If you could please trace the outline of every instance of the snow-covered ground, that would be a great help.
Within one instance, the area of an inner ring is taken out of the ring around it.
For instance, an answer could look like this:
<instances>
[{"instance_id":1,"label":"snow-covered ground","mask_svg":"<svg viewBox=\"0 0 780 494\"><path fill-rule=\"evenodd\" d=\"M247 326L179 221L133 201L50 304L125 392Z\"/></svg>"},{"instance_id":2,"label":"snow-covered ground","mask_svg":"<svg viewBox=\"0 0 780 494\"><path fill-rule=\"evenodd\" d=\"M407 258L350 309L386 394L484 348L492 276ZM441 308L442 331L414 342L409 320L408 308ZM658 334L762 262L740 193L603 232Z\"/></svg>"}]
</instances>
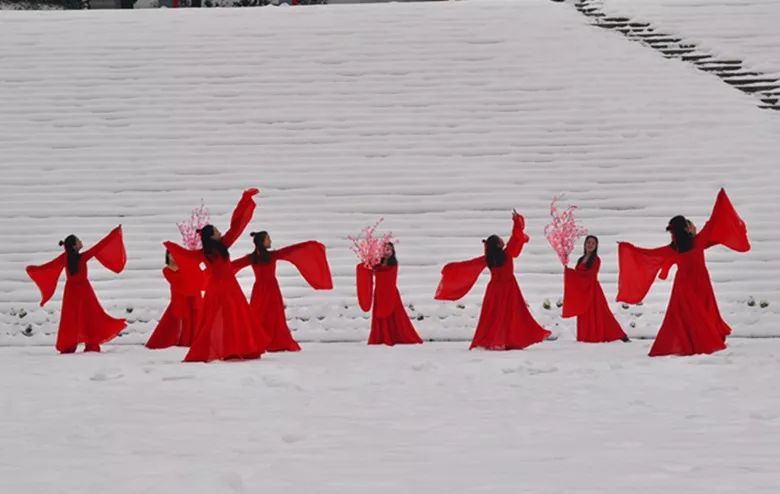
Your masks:
<instances>
[{"instance_id":1,"label":"snow-covered ground","mask_svg":"<svg viewBox=\"0 0 780 494\"><path fill-rule=\"evenodd\" d=\"M609 298L615 293L617 239L654 247L669 241L664 229L669 217L682 212L702 225L722 185L748 223L754 250L743 256L718 247L709 253L709 263L723 311L738 336L777 335L780 310L780 236L774 204L780 194L780 118L756 107L753 99L688 66L593 26L569 5L543 1L484 1L265 9L110 12L3 12L0 16L0 232L0 344L52 343L58 317L60 292L44 311L36 307L38 293L23 271L25 264L43 262L58 254L57 241L74 231L89 245L118 223L124 224L130 262L120 277L93 265L96 292L112 313L129 317L131 325L119 342L143 342L167 303L168 287L160 275L163 239L179 239L175 224L203 199L221 227L243 188L256 185L264 191L251 230L269 229L277 246L314 238L326 242L337 288L330 293L312 292L288 266L279 270L293 328L300 340L365 340L369 322L354 303L354 260L346 236L381 217L399 239L400 289L421 334L426 338L467 339L474 329L485 280L459 305L432 301L442 264L479 255L486 235L509 232L511 207L525 213L532 240L516 266L520 282L533 313L563 339L571 339L573 321L561 321L555 303L561 295L561 265L542 235L552 197L561 193L578 206L582 223L602 239L603 281ZM642 308L614 308L630 335L652 337L659 326L670 283L660 282ZM237 254L251 250L248 236L232 250ZM241 280L248 292L252 277L246 272Z\"/></svg>"},{"instance_id":2,"label":"snow-covered ground","mask_svg":"<svg viewBox=\"0 0 780 494\"><path fill-rule=\"evenodd\" d=\"M709 0L601 0L606 13L640 19L651 22L659 28L682 36L714 54L725 58L732 57L744 61L747 68L762 71L780 77L780 41L778 37L778 21L780 17L780 3L775 0L720 0L716 2Z\"/></svg>"},{"instance_id":3,"label":"snow-covered ground","mask_svg":"<svg viewBox=\"0 0 780 494\"><path fill-rule=\"evenodd\" d=\"M780 479L776 455L780 434L780 395L776 381L780 340L732 340L729 350L709 357L647 359L648 341L599 345L547 342L519 352L467 352L465 343L429 343L416 347L374 348L358 344L308 344L300 354L275 354L245 363L181 364L182 349L153 352L136 346L108 346L103 354L58 356L45 347L0 348L0 387L3 391L0 428L0 492L20 494L165 493L411 493L655 494L663 492L776 494Z\"/></svg>"}]
</instances>

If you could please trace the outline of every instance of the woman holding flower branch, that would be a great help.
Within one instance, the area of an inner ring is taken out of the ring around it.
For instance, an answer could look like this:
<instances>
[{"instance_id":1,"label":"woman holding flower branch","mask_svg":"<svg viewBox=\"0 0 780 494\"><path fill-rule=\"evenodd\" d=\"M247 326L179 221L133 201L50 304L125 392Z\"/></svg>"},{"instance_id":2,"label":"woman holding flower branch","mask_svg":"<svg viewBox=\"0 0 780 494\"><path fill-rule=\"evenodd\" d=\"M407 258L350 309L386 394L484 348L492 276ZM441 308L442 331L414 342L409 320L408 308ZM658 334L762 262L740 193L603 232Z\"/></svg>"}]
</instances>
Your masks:
<instances>
[{"instance_id":1,"label":"woman holding flower branch","mask_svg":"<svg viewBox=\"0 0 780 494\"><path fill-rule=\"evenodd\" d=\"M470 348L484 348L490 350L501 350L522 349L546 339L551 333L543 328L533 317L527 306L514 274L514 258L518 257L529 238L524 232L525 223L523 217L513 210L512 214L513 226L512 234L507 244L497 235L492 235L483 241L485 251L484 255L468 261L449 263L442 270L442 277L435 296L436 300L458 300L467 294L473 286L485 267L489 268L491 277L485 293L479 320Z\"/></svg>"},{"instance_id":2,"label":"woman holding flower branch","mask_svg":"<svg viewBox=\"0 0 780 494\"><path fill-rule=\"evenodd\" d=\"M611 311L598 278L601 261L598 255L598 238L589 234L584 241L584 253L578 260L574 269L565 266L564 277L564 287L563 318L577 316L577 341L593 343L610 342L620 340L628 343L629 339Z\"/></svg>"},{"instance_id":3,"label":"woman holding flower branch","mask_svg":"<svg viewBox=\"0 0 780 494\"><path fill-rule=\"evenodd\" d=\"M396 344L421 344L422 340L415 329L406 311L397 287L398 263L392 236L387 234L380 238L374 237L374 233L381 220L372 227L364 228L361 239L350 238L354 243L353 250L362 262L356 268L356 280L359 305L366 312L372 310L371 329L368 340L369 345L382 344L392 346Z\"/></svg>"}]
</instances>

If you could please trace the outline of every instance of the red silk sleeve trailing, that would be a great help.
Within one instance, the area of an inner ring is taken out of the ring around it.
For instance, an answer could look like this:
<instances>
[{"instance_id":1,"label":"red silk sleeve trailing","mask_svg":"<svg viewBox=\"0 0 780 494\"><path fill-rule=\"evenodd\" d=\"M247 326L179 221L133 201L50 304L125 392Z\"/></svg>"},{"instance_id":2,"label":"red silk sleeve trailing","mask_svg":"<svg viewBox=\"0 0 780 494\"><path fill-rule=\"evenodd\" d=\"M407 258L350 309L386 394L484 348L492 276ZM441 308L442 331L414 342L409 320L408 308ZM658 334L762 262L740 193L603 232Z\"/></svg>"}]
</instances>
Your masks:
<instances>
[{"instance_id":1,"label":"red silk sleeve trailing","mask_svg":"<svg viewBox=\"0 0 780 494\"><path fill-rule=\"evenodd\" d=\"M443 267L441 272L442 276L434 297L437 300L458 300L467 294L471 289L486 266L485 256L481 256L470 260L458 262L453 262L448 264Z\"/></svg>"},{"instance_id":2,"label":"red silk sleeve trailing","mask_svg":"<svg viewBox=\"0 0 780 494\"><path fill-rule=\"evenodd\" d=\"M295 266L302 276L312 288L319 290L328 290L333 288L332 277L326 254L326 248L322 243L314 241L307 241L277 250L273 254L277 259L289 262Z\"/></svg>"},{"instance_id":3,"label":"red silk sleeve trailing","mask_svg":"<svg viewBox=\"0 0 780 494\"><path fill-rule=\"evenodd\" d=\"M714 245L720 244L738 252L747 252L751 248L747 233L747 227L736 211L724 189L720 189L709 220L695 238L703 248L708 248Z\"/></svg>"},{"instance_id":4,"label":"red silk sleeve trailing","mask_svg":"<svg viewBox=\"0 0 780 494\"><path fill-rule=\"evenodd\" d=\"M82 254L85 259L88 260L94 257L106 268L116 273L120 273L125 267L127 258L125 247L123 241L123 234L121 225L119 225L96 244Z\"/></svg>"},{"instance_id":5,"label":"red silk sleeve trailing","mask_svg":"<svg viewBox=\"0 0 780 494\"><path fill-rule=\"evenodd\" d=\"M652 249L640 248L625 242L620 242L618 249L619 271L617 300L628 303L635 304L639 303L643 300L659 273L664 280L670 268L674 264L675 252L672 248L668 246Z\"/></svg>"},{"instance_id":6,"label":"red silk sleeve trailing","mask_svg":"<svg viewBox=\"0 0 780 494\"><path fill-rule=\"evenodd\" d=\"M373 273L371 269L359 263L356 268L356 285L358 301L361 308L364 312L370 311L372 306L373 292Z\"/></svg>"},{"instance_id":7,"label":"red silk sleeve trailing","mask_svg":"<svg viewBox=\"0 0 780 494\"><path fill-rule=\"evenodd\" d=\"M228 248L232 246L244 231L252 219L256 205L253 196L260 192L256 189L246 189L233 212L229 228L222 238L223 244Z\"/></svg>"},{"instance_id":8,"label":"red silk sleeve trailing","mask_svg":"<svg viewBox=\"0 0 780 494\"><path fill-rule=\"evenodd\" d=\"M41 294L40 306L44 306L51 298L55 292L58 280L62 272L66 265L67 254L63 252L53 260L41 265L36 266L32 265L26 267L26 271L28 275L37 286Z\"/></svg>"}]
</instances>

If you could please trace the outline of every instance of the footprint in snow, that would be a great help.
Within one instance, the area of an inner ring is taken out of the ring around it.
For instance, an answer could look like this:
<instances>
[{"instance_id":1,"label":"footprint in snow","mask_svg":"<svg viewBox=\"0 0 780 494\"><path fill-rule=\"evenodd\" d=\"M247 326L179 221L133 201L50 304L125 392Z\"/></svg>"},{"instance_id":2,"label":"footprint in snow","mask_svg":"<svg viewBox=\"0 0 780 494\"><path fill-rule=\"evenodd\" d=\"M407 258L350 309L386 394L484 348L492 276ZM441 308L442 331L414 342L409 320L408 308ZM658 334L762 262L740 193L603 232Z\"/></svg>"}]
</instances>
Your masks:
<instances>
[{"instance_id":1,"label":"footprint in snow","mask_svg":"<svg viewBox=\"0 0 780 494\"><path fill-rule=\"evenodd\" d=\"M558 367L549 367L545 368L531 367L519 366L517 367L506 367L501 369L502 374L507 374L522 373L530 375L546 374L558 372Z\"/></svg>"},{"instance_id":2,"label":"footprint in snow","mask_svg":"<svg viewBox=\"0 0 780 494\"><path fill-rule=\"evenodd\" d=\"M226 485L235 492L244 492L244 483L242 477L236 472L227 472L223 474L223 479Z\"/></svg>"},{"instance_id":3,"label":"footprint in snow","mask_svg":"<svg viewBox=\"0 0 780 494\"><path fill-rule=\"evenodd\" d=\"M289 433L281 436L282 441L288 444L293 444L301 441L305 439L305 436L300 434L293 433Z\"/></svg>"},{"instance_id":4,"label":"footprint in snow","mask_svg":"<svg viewBox=\"0 0 780 494\"><path fill-rule=\"evenodd\" d=\"M165 376L160 379L163 381L174 381L187 380L191 380L195 378L195 376L191 375L176 375L172 376Z\"/></svg>"},{"instance_id":5,"label":"footprint in snow","mask_svg":"<svg viewBox=\"0 0 780 494\"><path fill-rule=\"evenodd\" d=\"M279 376L267 375L262 378L264 384L269 387L274 388L288 388L300 391L302 389L298 385L285 380Z\"/></svg>"},{"instance_id":6,"label":"footprint in snow","mask_svg":"<svg viewBox=\"0 0 780 494\"><path fill-rule=\"evenodd\" d=\"M123 373L118 370L109 369L111 370L98 371L94 375L90 377L90 380L100 382L120 379L124 377Z\"/></svg>"},{"instance_id":7,"label":"footprint in snow","mask_svg":"<svg viewBox=\"0 0 780 494\"><path fill-rule=\"evenodd\" d=\"M412 370L420 372L425 371L430 371L435 369L438 367L432 362L428 361L420 363L414 364L411 366Z\"/></svg>"}]
</instances>

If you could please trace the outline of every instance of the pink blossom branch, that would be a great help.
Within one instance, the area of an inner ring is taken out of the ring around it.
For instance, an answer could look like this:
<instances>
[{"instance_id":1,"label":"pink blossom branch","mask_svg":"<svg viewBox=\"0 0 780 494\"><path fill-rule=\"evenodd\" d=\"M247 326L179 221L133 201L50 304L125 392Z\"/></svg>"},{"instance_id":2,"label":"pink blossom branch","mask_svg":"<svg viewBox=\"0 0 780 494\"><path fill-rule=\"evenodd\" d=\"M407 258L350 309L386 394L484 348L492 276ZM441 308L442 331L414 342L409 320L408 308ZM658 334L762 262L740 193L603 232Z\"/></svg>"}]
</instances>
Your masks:
<instances>
[{"instance_id":1,"label":"pink blossom branch","mask_svg":"<svg viewBox=\"0 0 780 494\"><path fill-rule=\"evenodd\" d=\"M200 207L193 209L190 218L182 222L176 224L182 236L184 245L189 249L194 250L202 248L200 236L198 230L210 223L210 215L202 200Z\"/></svg>"},{"instance_id":2,"label":"pink blossom branch","mask_svg":"<svg viewBox=\"0 0 780 494\"><path fill-rule=\"evenodd\" d=\"M362 265L368 268L372 268L380 263L384 255L386 245L395 241L391 233L384 234L380 237L374 236L378 227L382 222L384 218L380 218L373 226L365 226L357 237L349 236L346 238L353 243L351 249L357 256Z\"/></svg>"},{"instance_id":3,"label":"pink blossom branch","mask_svg":"<svg viewBox=\"0 0 780 494\"><path fill-rule=\"evenodd\" d=\"M575 242L581 237L587 234L587 230L577 225L574 216L574 211L578 208L572 205L562 211L558 209L557 204L560 197L554 197L550 205L550 213L552 220L544 229L545 236L557 255L559 259L564 266L568 265L569 257L575 246Z\"/></svg>"}]
</instances>

